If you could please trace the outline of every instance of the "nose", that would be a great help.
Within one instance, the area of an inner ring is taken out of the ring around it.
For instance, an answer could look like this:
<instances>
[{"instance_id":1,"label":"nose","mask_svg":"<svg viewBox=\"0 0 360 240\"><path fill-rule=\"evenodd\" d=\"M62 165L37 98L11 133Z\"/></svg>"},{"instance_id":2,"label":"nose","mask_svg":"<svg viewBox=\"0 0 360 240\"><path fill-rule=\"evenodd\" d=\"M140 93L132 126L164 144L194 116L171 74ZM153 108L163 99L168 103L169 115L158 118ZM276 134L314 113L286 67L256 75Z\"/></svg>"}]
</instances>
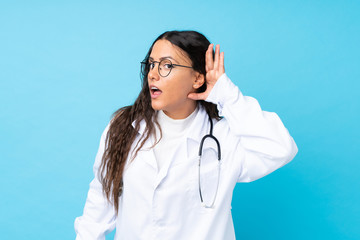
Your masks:
<instances>
[{"instance_id":1,"label":"nose","mask_svg":"<svg viewBox=\"0 0 360 240\"><path fill-rule=\"evenodd\" d=\"M149 70L148 77L150 80L158 81L160 78L158 71L158 67L156 65L154 68Z\"/></svg>"}]
</instances>

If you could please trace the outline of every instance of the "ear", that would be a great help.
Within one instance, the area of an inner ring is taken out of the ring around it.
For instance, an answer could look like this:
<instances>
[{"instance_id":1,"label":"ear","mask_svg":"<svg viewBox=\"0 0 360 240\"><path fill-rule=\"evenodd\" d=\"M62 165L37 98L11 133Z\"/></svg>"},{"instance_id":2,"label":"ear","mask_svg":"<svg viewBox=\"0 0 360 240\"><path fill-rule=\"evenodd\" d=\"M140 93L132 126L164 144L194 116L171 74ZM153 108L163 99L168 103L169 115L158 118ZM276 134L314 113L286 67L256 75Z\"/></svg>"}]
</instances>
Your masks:
<instances>
[{"instance_id":1,"label":"ear","mask_svg":"<svg viewBox=\"0 0 360 240\"><path fill-rule=\"evenodd\" d=\"M193 83L193 88L196 89L200 88L205 82L205 78L204 75L198 72L196 72L195 75L195 79Z\"/></svg>"}]
</instances>

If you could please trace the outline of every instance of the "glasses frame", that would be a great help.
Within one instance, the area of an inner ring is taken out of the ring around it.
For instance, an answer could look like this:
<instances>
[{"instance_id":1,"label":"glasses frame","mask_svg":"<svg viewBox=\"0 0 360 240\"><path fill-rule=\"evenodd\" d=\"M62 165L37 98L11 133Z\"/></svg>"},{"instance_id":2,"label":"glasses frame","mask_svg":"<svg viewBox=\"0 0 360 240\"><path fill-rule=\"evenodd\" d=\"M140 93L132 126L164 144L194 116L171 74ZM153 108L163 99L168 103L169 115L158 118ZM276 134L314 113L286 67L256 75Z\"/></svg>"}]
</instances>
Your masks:
<instances>
[{"instance_id":1,"label":"glasses frame","mask_svg":"<svg viewBox=\"0 0 360 240\"><path fill-rule=\"evenodd\" d=\"M166 76L165 74L165 76L160 73L160 68L161 62L165 61L169 61L171 64L171 66L183 67L187 68L191 68L192 70L192 67L183 65L176 64L172 63L173 62L169 59L163 59L160 61L152 61L151 63L158 63L158 72L160 76L165 77L169 76L173 68L173 67L170 68L170 70ZM146 68L146 65L150 65L150 63L151 62L146 62L142 61L141 64L143 64ZM148 72L149 73L150 71L150 67Z\"/></svg>"}]
</instances>

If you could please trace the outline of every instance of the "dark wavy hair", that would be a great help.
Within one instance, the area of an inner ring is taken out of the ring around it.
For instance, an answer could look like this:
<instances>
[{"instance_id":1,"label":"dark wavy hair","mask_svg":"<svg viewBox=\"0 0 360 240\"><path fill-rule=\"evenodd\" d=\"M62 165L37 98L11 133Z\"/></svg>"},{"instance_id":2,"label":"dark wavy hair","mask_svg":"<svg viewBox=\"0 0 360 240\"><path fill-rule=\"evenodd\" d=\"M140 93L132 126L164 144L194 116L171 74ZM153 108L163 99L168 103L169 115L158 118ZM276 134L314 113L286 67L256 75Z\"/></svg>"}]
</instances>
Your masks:
<instances>
[{"instance_id":1,"label":"dark wavy hair","mask_svg":"<svg viewBox=\"0 0 360 240\"><path fill-rule=\"evenodd\" d=\"M134 159L138 151L142 148L144 144L155 131L155 124L159 125L154 117L155 111L152 107L149 87L147 79L148 73L148 69L142 64L141 72L142 88L138 96L133 105L122 107L113 113L106 139L106 148L102 157L102 161L99 170L99 174L104 193L108 201L113 204L117 214L118 210L119 198L122 194L123 182L123 172L132 145L135 140L139 130L141 121L144 120L146 124L146 129L140 139L136 144L134 149L135 153L132 156L131 161ZM193 69L206 77L205 62L205 54L210 43L204 35L195 31L167 31L155 39L144 59L143 62L148 62L151 53L155 42L161 39L165 39L181 49L189 58ZM198 103L202 105L208 114L213 118L220 119L216 105L199 99ZM197 91L203 93L206 89L206 81ZM132 126L133 121L136 124Z\"/></svg>"}]
</instances>

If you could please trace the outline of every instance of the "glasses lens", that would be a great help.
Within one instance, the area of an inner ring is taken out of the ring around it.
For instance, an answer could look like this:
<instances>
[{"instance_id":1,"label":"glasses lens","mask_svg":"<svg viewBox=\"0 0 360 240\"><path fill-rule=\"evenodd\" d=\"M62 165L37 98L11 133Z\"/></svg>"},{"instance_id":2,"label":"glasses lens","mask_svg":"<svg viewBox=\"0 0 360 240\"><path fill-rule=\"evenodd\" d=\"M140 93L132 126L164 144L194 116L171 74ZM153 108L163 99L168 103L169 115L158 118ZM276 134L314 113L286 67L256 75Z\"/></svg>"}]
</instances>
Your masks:
<instances>
[{"instance_id":1,"label":"glasses lens","mask_svg":"<svg viewBox=\"0 0 360 240\"><path fill-rule=\"evenodd\" d=\"M141 62L141 73L144 77L149 71L149 63L145 62Z\"/></svg>"},{"instance_id":2,"label":"glasses lens","mask_svg":"<svg viewBox=\"0 0 360 240\"><path fill-rule=\"evenodd\" d=\"M159 65L159 74L163 77L165 77L169 75L173 66L171 61L167 59L165 59L161 61Z\"/></svg>"}]
</instances>

